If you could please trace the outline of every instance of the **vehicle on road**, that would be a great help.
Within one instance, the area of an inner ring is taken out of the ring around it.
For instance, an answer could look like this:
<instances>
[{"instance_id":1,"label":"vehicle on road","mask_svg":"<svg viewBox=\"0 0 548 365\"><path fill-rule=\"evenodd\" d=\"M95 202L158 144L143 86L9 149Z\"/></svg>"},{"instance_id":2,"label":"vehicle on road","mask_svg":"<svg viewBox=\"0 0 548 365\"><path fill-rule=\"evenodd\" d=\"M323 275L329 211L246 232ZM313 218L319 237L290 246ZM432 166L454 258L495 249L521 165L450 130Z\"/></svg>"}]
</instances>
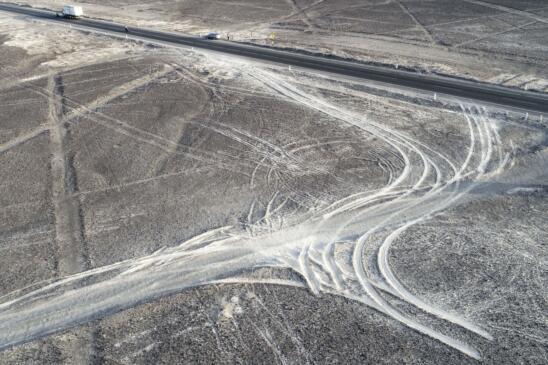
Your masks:
<instances>
[{"instance_id":1,"label":"vehicle on road","mask_svg":"<svg viewBox=\"0 0 548 365\"><path fill-rule=\"evenodd\" d=\"M61 14L57 14L57 16L60 16L71 19L78 19L82 17L83 15L83 10L81 6L67 5L65 6L64 6Z\"/></svg>"},{"instance_id":2,"label":"vehicle on road","mask_svg":"<svg viewBox=\"0 0 548 365\"><path fill-rule=\"evenodd\" d=\"M211 32L206 35L206 39L215 40L221 39L220 38L220 34L216 32Z\"/></svg>"}]
</instances>

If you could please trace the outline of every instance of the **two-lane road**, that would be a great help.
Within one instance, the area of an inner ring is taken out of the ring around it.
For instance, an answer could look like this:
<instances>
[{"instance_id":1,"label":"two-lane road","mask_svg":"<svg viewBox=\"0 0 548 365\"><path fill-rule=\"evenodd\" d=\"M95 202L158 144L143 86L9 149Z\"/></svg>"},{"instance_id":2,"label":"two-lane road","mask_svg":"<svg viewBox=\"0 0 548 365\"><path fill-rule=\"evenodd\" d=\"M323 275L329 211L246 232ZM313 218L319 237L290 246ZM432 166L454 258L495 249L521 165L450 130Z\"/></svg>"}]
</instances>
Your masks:
<instances>
[{"instance_id":1,"label":"two-lane road","mask_svg":"<svg viewBox=\"0 0 548 365\"><path fill-rule=\"evenodd\" d=\"M338 60L326 57L308 55L233 42L207 40L203 38L176 33L163 32L142 28L130 27L129 31L131 35L145 39L166 42L173 44L199 48L276 63L284 64L308 69L381 82L389 84L495 104L502 106L522 109L544 113L548 113L548 94L532 92L517 89L447 77L417 73L382 67L367 65L354 62ZM0 10L65 23L77 23L79 27L96 29L117 34L125 34L125 27L121 24L84 18L79 20L70 20L55 16L55 12L8 4L0 3Z\"/></svg>"}]
</instances>

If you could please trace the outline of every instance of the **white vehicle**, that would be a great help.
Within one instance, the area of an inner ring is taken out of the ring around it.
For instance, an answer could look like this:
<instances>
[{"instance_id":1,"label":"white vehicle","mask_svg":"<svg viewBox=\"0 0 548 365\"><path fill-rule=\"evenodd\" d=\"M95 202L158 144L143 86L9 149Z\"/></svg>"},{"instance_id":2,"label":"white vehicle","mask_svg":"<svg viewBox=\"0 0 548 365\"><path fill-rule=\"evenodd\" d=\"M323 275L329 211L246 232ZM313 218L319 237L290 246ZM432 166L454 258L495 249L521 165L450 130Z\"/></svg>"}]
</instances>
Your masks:
<instances>
[{"instance_id":1,"label":"white vehicle","mask_svg":"<svg viewBox=\"0 0 548 365\"><path fill-rule=\"evenodd\" d=\"M81 6L68 5L63 7L62 16L66 18L75 19L77 19L83 16L83 10Z\"/></svg>"},{"instance_id":2,"label":"white vehicle","mask_svg":"<svg viewBox=\"0 0 548 365\"><path fill-rule=\"evenodd\" d=\"M214 40L220 39L220 35L218 33L214 32L211 32L206 35L206 37L207 39Z\"/></svg>"}]
</instances>

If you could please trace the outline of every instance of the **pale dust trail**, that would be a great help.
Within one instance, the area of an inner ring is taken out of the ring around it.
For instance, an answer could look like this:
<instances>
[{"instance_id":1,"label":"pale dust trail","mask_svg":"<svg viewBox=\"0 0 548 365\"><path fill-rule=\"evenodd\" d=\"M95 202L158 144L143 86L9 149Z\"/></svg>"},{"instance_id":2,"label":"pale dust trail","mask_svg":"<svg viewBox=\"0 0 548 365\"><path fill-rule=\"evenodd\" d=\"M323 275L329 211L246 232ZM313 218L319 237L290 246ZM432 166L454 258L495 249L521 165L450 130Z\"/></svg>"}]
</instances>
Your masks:
<instances>
[{"instance_id":1,"label":"pale dust trail","mask_svg":"<svg viewBox=\"0 0 548 365\"><path fill-rule=\"evenodd\" d=\"M129 82L114 89L112 94L98 99L92 102L93 108L79 103L65 96L65 103L64 107L70 111L63 119L64 122L74 123L80 118L85 117L85 119L93 122L115 132L142 143L150 145L169 153L186 156L200 162L209 163L214 164L220 168L245 175L244 168L251 167L244 162L232 159L231 163L242 165L243 169L237 170L222 160L220 155L204 151L188 148L189 151L174 151L174 148L181 147L178 143L158 135L135 127L127 123L107 115L101 112L96 109L110 101L115 97L119 97L133 91L137 88L146 85L147 80L150 82L170 72L170 69L154 73L154 77L148 76L135 80ZM48 90L31 84L27 86L40 95L47 97L51 96ZM9 148L14 147L10 145Z\"/></svg>"},{"instance_id":2,"label":"pale dust trail","mask_svg":"<svg viewBox=\"0 0 548 365\"><path fill-rule=\"evenodd\" d=\"M451 48L458 48L464 46L491 38L508 33L519 31L532 25L537 23L538 21L534 20L533 21L517 26L513 26L508 29L498 32L483 35L483 36L469 40L456 44L452 45ZM492 42L496 42L496 40L492 40Z\"/></svg>"},{"instance_id":3,"label":"pale dust trail","mask_svg":"<svg viewBox=\"0 0 548 365\"><path fill-rule=\"evenodd\" d=\"M482 149L482 157L480 165L477 169L480 173L485 170L485 165L489 162L492 151L492 145L488 127L485 125L479 125L476 121L476 126L482 137L485 131L486 137L481 139ZM422 302L415 300L413 304L420 303L421 308L439 316L441 318L449 320L483 336L490 339L490 335L485 331L478 327L460 320L454 316L448 315L441 311L428 307ZM362 283L371 296L375 296L379 304L386 305L373 291L368 280L363 279L365 272L361 268L363 265L361 255L354 255L356 259L355 264L356 272L362 272ZM473 150L474 138L473 130L471 130L471 143L470 152L464 164L458 172L450 162L450 164L456 173L454 180L458 183L458 179L468 164ZM428 172L428 163L432 163L430 159L426 160L421 153L424 163L425 170L422 177L412 189L416 189L424 180ZM424 218L420 218L403 226L403 229L396 230L395 232L399 233L411 225L423 219ZM467 354L476 357L480 355L468 348L461 347ZM402 289L403 287L398 283L397 288L403 296L410 294ZM398 320L405 321L412 328L415 324L400 316ZM387 263L383 267L385 276L388 276ZM396 285L395 277L392 274L390 283ZM438 166L434 165L438 178L440 174ZM440 337L441 342L447 342L449 339L445 337ZM439 179L437 179L434 187L439 186ZM381 258L382 252L386 252L386 246L381 252ZM305 260L300 256L301 263ZM362 253L358 248L357 253ZM394 311L391 315L397 315ZM357 248L361 247L359 242ZM309 277L308 273L304 276Z\"/></svg>"},{"instance_id":4,"label":"pale dust trail","mask_svg":"<svg viewBox=\"0 0 548 365\"><path fill-rule=\"evenodd\" d=\"M490 340L493 339L491 335L481 328L471 323L466 322L457 316L440 310L426 303L412 294L400 283L391 269L388 262L388 252L395 239L411 226L420 222L429 217L427 216L408 222L388 235L379 249L378 254L378 263L381 273L387 282L404 298L415 306L440 318L456 324ZM483 177L483 173L485 169L484 165L490 160L492 147L490 134L486 134L487 138L481 134L482 139L481 146L489 146L486 152L482 154L482 158L478 167L479 174L475 177L478 181ZM470 134L471 138L469 152L463 165L453 180L458 178L464 171L468 165L473 154L475 142L475 135L471 125L470 118L466 115L470 128ZM507 159L502 157L502 151L499 155L499 165L496 170L503 169L507 162ZM453 195L453 197L444 203L445 205L437 209L444 209L456 200L459 196ZM463 195L472 188L469 187L456 195ZM487 123L483 123L483 127L486 131L490 128ZM463 111L467 110L462 106ZM490 140L485 142L485 138ZM477 127L481 130L477 123ZM454 183L458 183L457 179Z\"/></svg>"},{"instance_id":5,"label":"pale dust trail","mask_svg":"<svg viewBox=\"0 0 548 365\"><path fill-rule=\"evenodd\" d=\"M363 265L362 253L365 242L365 238L371 233L380 228L377 227L361 238L357 243L354 256L354 267L359 279L368 295L374 299L379 305L386 308L390 315L407 325L431 336L451 346L458 348L463 352L472 357L480 357L477 352L468 346L450 338L437 333L403 316L383 299L377 294L365 272ZM429 173L429 164L431 160L426 158L425 155L414 146L407 143L407 147L419 154L423 162L424 170L422 176L410 190L395 200L400 200L414 191L423 183ZM491 144L482 140L482 147L488 144L488 150L484 152L482 148L482 161L488 161L491 151ZM471 324L462 321L457 323L475 332L486 336L485 331L481 331ZM344 113L337 113L340 115L334 115L328 110L326 111L321 109L322 104L318 103L320 110L340 118L344 119ZM312 287L311 274L303 269L305 277ZM302 268L305 259L301 255L307 252L306 247L301 254L299 259ZM277 88L286 95L291 88L287 87L281 88ZM453 317L443 314L444 319L452 319ZM409 159L404 155L407 167L409 164ZM296 99L300 96L295 92L292 96ZM434 314L439 314L444 312L433 310ZM439 186L439 179L437 179L434 187ZM435 171L439 172L439 168L434 164ZM314 107L313 101L309 101L308 104ZM479 169L483 169L483 162ZM480 125L478 129L483 132ZM450 164L456 172L454 165ZM342 209L348 209L348 205ZM461 170L465 168L464 165Z\"/></svg>"},{"instance_id":6,"label":"pale dust trail","mask_svg":"<svg viewBox=\"0 0 548 365\"><path fill-rule=\"evenodd\" d=\"M0 154L4 153L11 149L16 147L49 131L49 127L46 125L40 125L34 129L21 135L6 142L0 145Z\"/></svg>"},{"instance_id":7,"label":"pale dust trail","mask_svg":"<svg viewBox=\"0 0 548 365\"><path fill-rule=\"evenodd\" d=\"M485 1L477 0L459 0L464 1L469 3L486 7L501 11L507 13L511 14L518 15L532 19L536 21L548 24L548 18L543 17L533 13L526 11L519 10Z\"/></svg>"},{"instance_id":8,"label":"pale dust trail","mask_svg":"<svg viewBox=\"0 0 548 365\"><path fill-rule=\"evenodd\" d=\"M409 10L408 8L399 1L398 0L394 0L394 1L402 10L407 16L413 20L413 21L422 32L431 44L436 45L436 42L431 33Z\"/></svg>"},{"instance_id":9,"label":"pale dust trail","mask_svg":"<svg viewBox=\"0 0 548 365\"><path fill-rule=\"evenodd\" d=\"M492 133L493 127L473 109L463 107L470 130L471 146L463 162L452 161L441 153L406 135L347 111L322 99L299 90L270 72L253 70L256 79L297 103L301 103L363 130L364 134L378 137L399 154L406 165L400 175L383 188L351 198L345 198L323 210L313 211L304 219L276 227L272 222L278 217L286 214L282 208L274 208L278 194L274 194L267 206L265 217L248 223L246 227L222 227L205 233L174 247L165 248L145 257L132 259L66 277L0 305L0 349L28 341L111 314L147 301L192 287L231 280L250 268L271 267L290 268L303 276L312 292L340 295L365 304L414 329L474 358L480 358L480 354L472 347L425 325L401 312L380 296L379 291L385 291L442 319L489 338L489 334L456 315L434 308L412 295L398 280L388 266L387 252L395 238L409 227L453 205L466 190L460 188L459 182L464 179L470 182L501 170L503 166L495 164L496 169L491 171L491 158L500 147ZM364 265L363 249L374 231L385 233L387 238L376 244L381 278L368 274ZM342 272L336 262L335 247L339 244L355 245L351 268L354 272ZM440 163L453 173L442 177ZM255 205L251 206L248 220L252 218ZM412 164L420 160L419 169ZM272 153L272 145L265 150Z\"/></svg>"}]
</instances>

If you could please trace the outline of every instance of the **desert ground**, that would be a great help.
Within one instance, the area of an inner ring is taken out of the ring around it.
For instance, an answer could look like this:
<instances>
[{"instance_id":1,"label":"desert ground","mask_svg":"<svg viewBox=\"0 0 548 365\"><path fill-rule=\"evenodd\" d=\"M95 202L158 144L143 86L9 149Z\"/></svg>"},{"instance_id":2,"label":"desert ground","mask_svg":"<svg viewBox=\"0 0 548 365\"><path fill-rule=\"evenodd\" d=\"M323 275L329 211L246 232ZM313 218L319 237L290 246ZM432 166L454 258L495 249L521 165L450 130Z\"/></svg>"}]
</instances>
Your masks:
<instances>
[{"instance_id":1,"label":"desert ground","mask_svg":"<svg viewBox=\"0 0 548 365\"><path fill-rule=\"evenodd\" d=\"M342 78L200 51L139 42L73 29L0 12L0 302L0 364L281 363L540 364L548 362L547 307L548 116L500 108L348 78ZM229 12L243 3L162 2L119 6L143 15L132 20L151 25L166 6L181 13L162 21L200 32L207 28L244 32L260 23L265 34L275 28L288 33L285 46L296 47L289 35L337 33L412 47L428 47L437 55L438 45L461 45L445 55L463 54L452 69L487 80L491 61L507 73L542 75L546 49L546 22L522 18L548 16L540 1L509 1L490 6L476 1L442 2L439 7L456 6L456 11L433 16L424 1L370 2L371 17L387 23L379 27L362 20L363 2L348 2L343 9L333 9L334 2L246 2L249 12ZM498 37L524 37L530 44L509 41L507 50L500 38L462 44L484 32L477 25L500 24ZM465 64L466 54L488 60L484 65ZM98 17L115 4L99 1ZM503 30L511 18L523 32ZM481 17L476 23L458 20ZM451 21L449 28L433 25ZM517 9L511 17L506 9Z\"/></svg>"},{"instance_id":2,"label":"desert ground","mask_svg":"<svg viewBox=\"0 0 548 365\"><path fill-rule=\"evenodd\" d=\"M89 16L104 19L111 19L128 24L183 32L191 34L202 34L214 30L233 40L281 48L298 49L306 52L323 54L420 71L462 77L531 90L548 92L548 4L543 0L285 0L208 1L196 0L140 2L135 0L123 1L98 0L80 2ZM60 10L64 2L60 0L18 0L17 3Z\"/></svg>"}]
</instances>

